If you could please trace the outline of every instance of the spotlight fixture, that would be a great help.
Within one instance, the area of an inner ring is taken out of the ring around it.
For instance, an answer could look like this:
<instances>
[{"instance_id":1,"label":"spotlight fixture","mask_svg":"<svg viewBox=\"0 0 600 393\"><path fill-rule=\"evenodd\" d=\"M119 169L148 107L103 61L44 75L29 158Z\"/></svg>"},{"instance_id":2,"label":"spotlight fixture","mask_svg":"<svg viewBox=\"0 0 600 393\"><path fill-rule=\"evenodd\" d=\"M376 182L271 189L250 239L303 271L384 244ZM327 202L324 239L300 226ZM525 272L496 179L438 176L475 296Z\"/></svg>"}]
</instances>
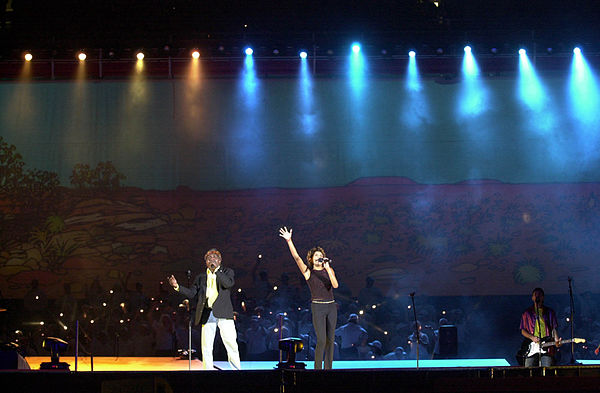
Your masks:
<instances>
[{"instance_id":1,"label":"spotlight fixture","mask_svg":"<svg viewBox=\"0 0 600 393\"><path fill-rule=\"evenodd\" d=\"M295 359L296 353L303 351L303 343L301 339L293 337L290 337L279 340L279 349L286 352L286 360L277 364L277 369L305 369L306 365L302 362L296 362Z\"/></svg>"},{"instance_id":2,"label":"spotlight fixture","mask_svg":"<svg viewBox=\"0 0 600 393\"><path fill-rule=\"evenodd\" d=\"M33 57L31 53L26 53L24 56L25 61L29 61L28 62L32 60Z\"/></svg>"},{"instance_id":3,"label":"spotlight fixture","mask_svg":"<svg viewBox=\"0 0 600 393\"><path fill-rule=\"evenodd\" d=\"M299 54L300 58L302 59L306 59L308 55L306 51L301 51Z\"/></svg>"},{"instance_id":4,"label":"spotlight fixture","mask_svg":"<svg viewBox=\"0 0 600 393\"><path fill-rule=\"evenodd\" d=\"M440 47L439 46L436 50L436 54L441 55L444 53L444 49Z\"/></svg>"},{"instance_id":5,"label":"spotlight fixture","mask_svg":"<svg viewBox=\"0 0 600 393\"><path fill-rule=\"evenodd\" d=\"M40 364L40 369L61 370L69 370L69 364L64 362L59 362L59 355L64 352L65 352L68 346L67 342L59 338L53 337L46 337L42 342L42 347L47 350L51 352L51 362L45 362Z\"/></svg>"},{"instance_id":6,"label":"spotlight fixture","mask_svg":"<svg viewBox=\"0 0 600 393\"><path fill-rule=\"evenodd\" d=\"M471 53L472 49L471 47L467 45L467 46L464 47L465 54L466 53Z\"/></svg>"},{"instance_id":7,"label":"spotlight fixture","mask_svg":"<svg viewBox=\"0 0 600 393\"><path fill-rule=\"evenodd\" d=\"M198 50L194 50L192 53L192 58L194 59L198 59L200 56L200 54Z\"/></svg>"},{"instance_id":8,"label":"spotlight fixture","mask_svg":"<svg viewBox=\"0 0 600 393\"><path fill-rule=\"evenodd\" d=\"M143 52L142 53L141 51L137 53L136 56L138 60L143 60L145 56Z\"/></svg>"},{"instance_id":9,"label":"spotlight fixture","mask_svg":"<svg viewBox=\"0 0 600 393\"><path fill-rule=\"evenodd\" d=\"M414 58L416 56L416 52L414 50L410 50L412 51L409 51L408 55L410 56L408 57Z\"/></svg>"},{"instance_id":10,"label":"spotlight fixture","mask_svg":"<svg viewBox=\"0 0 600 393\"><path fill-rule=\"evenodd\" d=\"M361 49L359 44L358 43L354 43L352 46L352 51L354 54L358 54L360 52L360 48Z\"/></svg>"},{"instance_id":11,"label":"spotlight fixture","mask_svg":"<svg viewBox=\"0 0 600 393\"><path fill-rule=\"evenodd\" d=\"M84 52L80 52L77 57L81 61L85 61L87 57L87 56Z\"/></svg>"},{"instance_id":12,"label":"spotlight fixture","mask_svg":"<svg viewBox=\"0 0 600 393\"><path fill-rule=\"evenodd\" d=\"M244 52L245 52L246 55L249 56L253 55L253 49L251 47L247 47Z\"/></svg>"},{"instance_id":13,"label":"spotlight fixture","mask_svg":"<svg viewBox=\"0 0 600 393\"><path fill-rule=\"evenodd\" d=\"M577 55L581 54L581 49L579 47L575 47L573 50L573 52L576 56Z\"/></svg>"},{"instance_id":14,"label":"spotlight fixture","mask_svg":"<svg viewBox=\"0 0 600 393\"><path fill-rule=\"evenodd\" d=\"M526 55L526 50L522 48L520 49L519 49L518 53L523 56Z\"/></svg>"}]
</instances>

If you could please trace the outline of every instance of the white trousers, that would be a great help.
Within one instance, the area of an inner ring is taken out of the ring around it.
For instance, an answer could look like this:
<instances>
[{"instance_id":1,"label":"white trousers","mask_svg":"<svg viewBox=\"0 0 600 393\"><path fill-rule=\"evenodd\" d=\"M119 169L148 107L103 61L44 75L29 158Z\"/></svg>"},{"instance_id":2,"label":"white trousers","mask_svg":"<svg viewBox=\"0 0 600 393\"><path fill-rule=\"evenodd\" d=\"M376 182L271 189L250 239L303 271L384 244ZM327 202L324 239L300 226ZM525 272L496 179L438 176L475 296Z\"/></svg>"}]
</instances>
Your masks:
<instances>
[{"instance_id":1,"label":"white trousers","mask_svg":"<svg viewBox=\"0 0 600 393\"><path fill-rule=\"evenodd\" d=\"M237 337L235 326L233 319L216 318L211 311L208 321L202 326L201 341L201 348L203 360L203 368L209 370L214 369L213 358L213 350L217 327L219 328L221 338L227 351L228 360L234 369L240 370L241 366L239 353L236 339Z\"/></svg>"}]
</instances>

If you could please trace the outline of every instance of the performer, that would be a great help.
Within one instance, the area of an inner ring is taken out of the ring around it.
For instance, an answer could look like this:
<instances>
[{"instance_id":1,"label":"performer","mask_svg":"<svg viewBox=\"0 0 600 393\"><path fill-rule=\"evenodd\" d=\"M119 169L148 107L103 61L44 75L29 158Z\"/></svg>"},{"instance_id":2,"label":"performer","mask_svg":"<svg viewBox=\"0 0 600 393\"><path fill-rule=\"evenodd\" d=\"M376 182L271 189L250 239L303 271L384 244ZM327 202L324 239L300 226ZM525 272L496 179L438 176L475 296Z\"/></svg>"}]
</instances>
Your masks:
<instances>
[{"instance_id":1,"label":"performer","mask_svg":"<svg viewBox=\"0 0 600 393\"><path fill-rule=\"evenodd\" d=\"M202 322L201 341L201 347L204 369L214 369L213 362L213 349L217 326L228 355L228 360L233 367L239 370L241 369L240 358L236 340L237 336L234 320L233 308L230 291L234 284L234 271L221 265L222 258L220 252L213 248L208 251L204 257L207 269L196 277L190 289L180 285L172 274L168 279L171 286L177 291L192 300L196 297L195 326Z\"/></svg>"},{"instance_id":2,"label":"performer","mask_svg":"<svg viewBox=\"0 0 600 393\"><path fill-rule=\"evenodd\" d=\"M551 337L557 346L561 345L557 330L558 324L555 312L551 308L544 306L544 292L542 288L535 288L532 292L532 297L533 305L523 312L520 325L521 333L528 340L523 346L527 345L531 348L530 342L537 344L535 348L542 344L542 339ZM553 363L554 359L552 355L552 350L543 349L540 360L540 351L539 350L528 350L524 364L527 368L538 365L545 367L550 367Z\"/></svg>"},{"instance_id":3,"label":"performer","mask_svg":"<svg viewBox=\"0 0 600 393\"><path fill-rule=\"evenodd\" d=\"M292 230L285 227L279 229L280 236L286 240L291 254L304 277L309 287L311 294L311 300L312 318L317 340L315 351L314 369L331 369L334 351L335 329L337 321L337 310L332 289L338 287L338 282L324 250L320 247L314 247L308 251L306 265L300 257L292 241Z\"/></svg>"}]
</instances>

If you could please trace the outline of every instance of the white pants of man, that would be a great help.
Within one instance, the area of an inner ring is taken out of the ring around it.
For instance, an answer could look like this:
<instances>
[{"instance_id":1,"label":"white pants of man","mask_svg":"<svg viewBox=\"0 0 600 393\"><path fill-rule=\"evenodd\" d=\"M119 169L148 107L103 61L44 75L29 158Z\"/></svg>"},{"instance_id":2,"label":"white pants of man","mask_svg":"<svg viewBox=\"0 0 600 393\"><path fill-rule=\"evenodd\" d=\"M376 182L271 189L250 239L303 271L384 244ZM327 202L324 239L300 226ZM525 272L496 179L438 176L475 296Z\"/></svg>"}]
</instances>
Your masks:
<instances>
[{"instance_id":1,"label":"white pants of man","mask_svg":"<svg viewBox=\"0 0 600 393\"><path fill-rule=\"evenodd\" d=\"M208 321L202 326L201 341L201 346L203 361L203 368L209 370L214 369L213 360L213 350L217 327L219 328L221 338L223 342L227 352L229 362L235 369L240 370L241 368L240 358L237 343L237 336L235 326L233 319L216 318L211 311Z\"/></svg>"}]
</instances>

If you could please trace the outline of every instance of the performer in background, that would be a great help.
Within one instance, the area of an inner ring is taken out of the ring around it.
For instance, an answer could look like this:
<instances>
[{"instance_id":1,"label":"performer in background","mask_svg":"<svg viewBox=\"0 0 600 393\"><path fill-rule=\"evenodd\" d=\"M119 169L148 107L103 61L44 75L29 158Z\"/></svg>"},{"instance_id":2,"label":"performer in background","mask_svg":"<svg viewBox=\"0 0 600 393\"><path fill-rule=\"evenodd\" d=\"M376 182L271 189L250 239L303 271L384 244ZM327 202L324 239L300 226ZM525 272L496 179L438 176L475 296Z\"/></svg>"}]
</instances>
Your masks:
<instances>
[{"instance_id":1,"label":"performer in background","mask_svg":"<svg viewBox=\"0 0 600 393\"><path fill-rule=\"evenodd\" d=\"M202 324L201 339L201 347L204 369L214 369L213 362L213 349L217 326L228 355L228 360L235 369L241 369L240 359L237 342L237 335L234 320L234 316L230 290L234 284L234 271L221 265L221 254L218 250L213 248L205 254L206 271L199 274L195 279L190 289L180 285L172 274L168 279L171 286L196 304L195 319L195 325Z\"/></svg>"},{"instance_id":2,"label":"performer in background","mask_svg":"<svg viewBox=\"0 0 600 393\"><path fill-rule=\"evenodd\" d=\"M286 240L291 254L304 277L309 287L311 294L311 300L312 318L317 340L315 351L314 369L331 369L334 352L335 331L337 320L337 308L333 294L333 288L338 288L338 282L324 250L320 247L314 247L307 252L306 265L299 255L292 241L292 230L284 227L279 230L280 236Z\"/></svg>"},{"instance_id":3,"label":"performer in background","mask_svg":"<svg viewBox=\"0 0 600 393\"><path fill-rule=\"evenodd\" d=\"M523 346L528 346L524 364L527 367L538 366L547 367L552 365L554 360L553 355L553 347L547 348L542 348L542 354L539 348L543 342L554 342L558 347L560 344L560 339L557 332L558 323L554 310L544 305L544 292L542 288L535 288L532 292L532 297L533 305L525 310L522 315L520 326L521 334L527 339Z\"/></svg>"}]
</instances>

